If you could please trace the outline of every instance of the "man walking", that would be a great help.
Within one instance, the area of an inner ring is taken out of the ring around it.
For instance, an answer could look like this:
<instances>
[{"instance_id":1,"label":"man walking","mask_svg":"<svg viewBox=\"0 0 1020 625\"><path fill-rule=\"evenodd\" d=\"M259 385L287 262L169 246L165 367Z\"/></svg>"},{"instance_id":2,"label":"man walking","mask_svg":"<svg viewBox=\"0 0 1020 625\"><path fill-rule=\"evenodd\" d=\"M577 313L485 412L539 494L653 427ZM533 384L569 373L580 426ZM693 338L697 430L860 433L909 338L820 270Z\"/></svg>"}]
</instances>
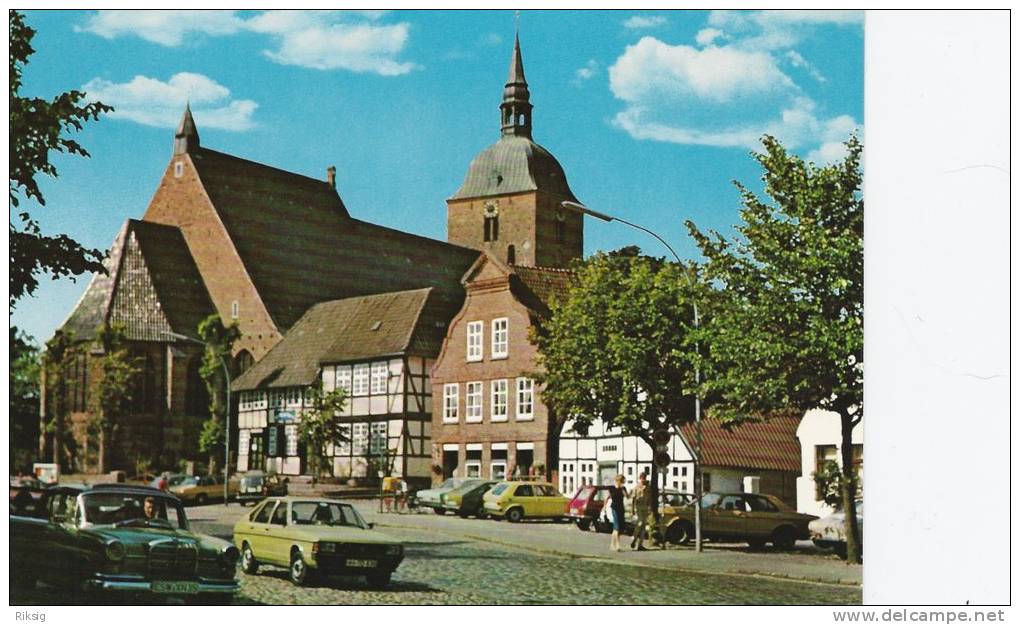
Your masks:
<instances>
[{"instance_id":1,"label":"man walking","mask_svg":"<svg viewBox=\"0 0 1020 625\"><path fill-rule=\"evenodd\" d=\"M638 482L632 494L632 505L636 518L633 536L631 544L631 548L640 551L645 551L646 549L643 545L644 536L647 526L647 521L650 511L650 498L651 494L647 482L647 475L643 473L639 475Z\"/></svg>"}]
</instances>

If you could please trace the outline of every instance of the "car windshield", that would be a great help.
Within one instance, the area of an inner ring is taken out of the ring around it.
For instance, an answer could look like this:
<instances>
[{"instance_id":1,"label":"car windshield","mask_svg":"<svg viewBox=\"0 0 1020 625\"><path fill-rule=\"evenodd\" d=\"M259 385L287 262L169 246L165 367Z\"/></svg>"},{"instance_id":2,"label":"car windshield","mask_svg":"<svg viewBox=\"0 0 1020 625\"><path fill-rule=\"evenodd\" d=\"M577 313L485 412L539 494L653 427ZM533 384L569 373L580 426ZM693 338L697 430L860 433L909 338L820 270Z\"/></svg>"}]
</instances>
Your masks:
<instances>
[{"instance_id":1,"label":"car windshield","mask_svg":"<svg viewBox=\"0 0 1020 625\"><path fill-rule=\"evenodd\" d=\"M331 502L293 502L291 511L292 521L295 525L323 525L356 527L362 529L368 529L367 524L351 505Z\"/></svg>"},{"instance_id":2,"label":"car windshield","mask_svg":"<svg viewBox=\"0 0 1020 625\"><path fill-rule=\"evenodd\" d=\"M500 495L506 490L509 485L506 483L500 483L491 490L492 495Z\"/></svg>"},{"instance_id":3,"label":"car windshield","mask_svg":"<svg viewBox=\"0 0 1020 625\"><path fill-rule=\"evenodd\" d=\"M182 507L173 499L141 493L106 492L93 492L82 495L84 517L83 521L85 526L104 525L125 526L129 525L188 529L188 523Z\"/></svg>"},{"instance_id":4,"label":"car windshield","mask_svg":"<svg viewBox=\"0 0 1020 625\"><path fill-rule=\"evenodd\" d=\"M253 475L251 476L243 476L240 481L241 486L256 486L261 485L266 478L264 475Z\"/></svg>"}]
</instances>

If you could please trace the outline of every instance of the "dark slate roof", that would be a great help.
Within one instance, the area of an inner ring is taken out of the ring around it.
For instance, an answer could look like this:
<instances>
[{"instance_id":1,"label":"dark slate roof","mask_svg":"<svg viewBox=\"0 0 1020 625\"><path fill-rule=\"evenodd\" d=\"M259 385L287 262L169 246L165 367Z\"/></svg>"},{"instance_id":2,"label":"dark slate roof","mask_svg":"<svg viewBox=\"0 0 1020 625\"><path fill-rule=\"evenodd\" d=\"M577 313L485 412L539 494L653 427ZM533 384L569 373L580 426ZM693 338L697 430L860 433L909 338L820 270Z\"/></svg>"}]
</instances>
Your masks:
<instances>
[{"instance_id":1,"label":"dark slate roof","mask_svg":"<svg viewBox=\"0 0 1020 625\"><path fill-rule=\"evenodd\" d=\"M203 148L194 157L200 179L271 316L281 331L291 327L311 305L324 301L417 288L436 287L440 297L459 304L464 299L460 278L478 256L477 251L352 219L335 190L328 183Z\"/></svg>"},{"instance_id":2,"label":"dark slate roof","mask_svg":"<svg viewBox=\"0 0 1020 625\"><path fill-rule=\"evenodd\" d=\"M129 219L118 235L104 263L109 275L96 274L71 314L60 329L73 332L76 339L89 340L95 338L97 328L104 323L124 323L127 338L142 341L168 341L166 333L171 331L194 336L199 322L215 310L181 231L176 227Z\"/></svg>"},{"instance_id":3,"label":"dark slate roof","mask_svg":"<svg viewBox=\"0 0 1020 625\"><path fill-rule=\"evenodd\" d=\"M574 273L570 270L555 268L519 266L514 264L512 271L524 288L515 288L516 295L525 305L543 316L549 313L551 303L555 300L564 301L568 295Z\"/></svg>"},{"instance_id":4,"label":"dark slate roof","mask_svg":"<svg viewBox=\"0 0 1020 625\"><path fill-rule=\"evenodd\" d=\"M565 200L577 201L569 187L563 168L549 151L526 137L507 135L480 153L471 163L464 183L450 199L462 199L540 190L554 194Z\"/></svg>"},{"instance_id":5,"label":"dark slate roof","mask_svg":"<svg viewBox=\"0 0 1020 625\"><path fill-rule=\"evenodd\" d=\"M801 469L801 447L795 434L801 418L796 416L777 416L762 421L748 422L725 429L719 419L702 419L702 452L704 465L708 466L788 471L799 473ZM686 423L681 429L685 440L694 448L696 437L696 427L694 423Z\"/></svg>"},{"instance_id":6,"label":"dark slate roof","mask_svg":"<svg viewBox=\"0 0 1020 625\"><path fill-rule=\"evenodd\" d=\"M310 385L316 381L321 364L368 359L399 354L435 357L439 352L447 325L456 312L456 307L438 297L434 289L429 288L327 301L313 306L297 321L280 342L257 363L234 382L232 388L236 391Z\"/></svg>"}]
</instances>

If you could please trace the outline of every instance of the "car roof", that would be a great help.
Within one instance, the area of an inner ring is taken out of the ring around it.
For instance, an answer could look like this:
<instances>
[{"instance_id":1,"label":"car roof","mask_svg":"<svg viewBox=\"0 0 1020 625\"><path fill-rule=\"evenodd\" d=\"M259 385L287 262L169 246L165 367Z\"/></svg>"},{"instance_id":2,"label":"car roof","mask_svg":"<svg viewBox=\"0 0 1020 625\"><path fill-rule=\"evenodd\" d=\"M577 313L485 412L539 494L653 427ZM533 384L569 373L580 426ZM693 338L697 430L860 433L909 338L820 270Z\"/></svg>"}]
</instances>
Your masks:
<instances>
[{"instance_id":1,"label":"car roof","mask_svg":"<svg viewBox=\"0 0 1020 625\"><path fill-rule=\"evenodd\" d=\"M324 497L311 497L292 495L288 495L284 496L274 496L265 498L265 501L301 502L318 503L339 503L351 505L350 501Z\"/></svg>"}]
</instances>

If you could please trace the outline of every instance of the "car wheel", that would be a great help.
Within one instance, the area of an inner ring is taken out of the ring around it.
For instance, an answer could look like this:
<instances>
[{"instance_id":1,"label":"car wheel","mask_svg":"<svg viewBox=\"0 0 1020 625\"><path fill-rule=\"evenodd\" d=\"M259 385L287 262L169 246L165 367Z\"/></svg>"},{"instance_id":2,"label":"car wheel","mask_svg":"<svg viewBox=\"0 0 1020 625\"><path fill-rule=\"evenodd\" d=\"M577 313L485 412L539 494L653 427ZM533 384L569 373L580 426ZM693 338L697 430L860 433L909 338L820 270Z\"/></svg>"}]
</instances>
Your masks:
<instances>
[{"instance_id":1,"label":"car wheel","mask_svg":"<svg viewBox=\"0 0 1020 625\"><path fill-rule=\"evenodd\" d=\"M689 543L694 533L694 529L688 522L680 521L669 526L666 531L666 540L671 543L681 545L685 545Z\"/></svg>"},{"instance_id":2,"label":"car wheel","mask_svg":"<svg viewBox=\"0 0 1020 625\"><path fill-rule=\"evenodd\" d=\"M834 547L834 551L840 559L846 560L848 556L847 545L846 543L839 543Z\"/></svg>"},{"instance_id":3,"label":"car wheel","mask_svg":"<svg viewBox=\"0 0 1020 625\"><path fill-rule=\"evenodd\" d=\"M390 584L392 572L387 572L385 573L380 573L366 576L366 578L369 585L376 588L384 588Z\"/></svg>"},{"instance_id":4,"label":"car wheel","mask_svg":"<svg viewBox=\"0 0 1020 625\"><path fill-rule=\"evenodd\" d=\"M577 528L582 531L586 531L590 530L591 525L591 521L588 519L577 519L576 524Z\"/></svg>"},{"instance_id":5,"label":"car wheel","mask_svg":"<svg viewBox=\"0 0 1020 625\"><path fill-rule=\"evenodd\" d=\"M467 519L469 517L469 513L465 510L458 510L458 516L463 519Z\"/></svg>"},{"instance_id":6,"label":"car wheel","mask_svg":"<svg viewBox=\"0 0 1020 625\"><path fill-rule=\"evenodd\" d=\"M289 577L293 584L297 586L302 586L307 585L310 581L311 573L300 552L295 548L291 555L291 559L289 569Z\"/></svg>"},{"instance_id":7,"label":"car wheel","mask_svg":"<svg viewBox=\"0 0 1020 625\"><path fill-rule=\"evenodd\" d=\"M520 508L513 508L506 512L506 516L507 520L513 523L520 522L524 517L523 510Z\"/></svg>"},{"instance_id":8,"label":"car wheel","mask_svg":"<svg viewBox=\"0 0 1020 625\"><path fill-rule=\"evenodd\" d=\"M202 492L195 497L194 501L195 505L201 506L206 504L207 500L207 496Z\"/></svg>"},{"instance_id":9,"label":"car wheel","mask_svg":"<svg viewBox=\"0 0 1020 625\"><path fill-rule=\"evenodd\" d=\"M788 526L784 526L776 529L772 535L772 542L774 547L778 550L788 551L793 549L795 545L796 537L794 530Z\"/></svg>"},{"instance_id":10,"label":"car wheel","mask_svg":"<svg viewBox=\"0 0 1020 625\"><path fill-rule=\"evenodd\" d=\"M244 543L241 556L241 566L244 573L253 575L257 573L259 567L259 563L255 558L250 546L248 543Z\"/></svg>"},{"instance_id":11,"label":"car wheel","mask_svg":"<svg viewBox=\"0 0 1020 625\"><path fill-rule=\"evenodd\" d=\"M765 547L766 540L762 539L752 539L747 541L751 549L756 551L761 550Z\"/></svg>"},{"instance_id":12,"label":"car wheel","mask_svg":"<svg viewBox=\"0 0 1020 625\"><path fill-rule=\"evenodd\" d=\"M445 509L441 508L433 508L433 512L436 514L441 515L445 515L446 511Z\"/></svg>"}]
</instances>

